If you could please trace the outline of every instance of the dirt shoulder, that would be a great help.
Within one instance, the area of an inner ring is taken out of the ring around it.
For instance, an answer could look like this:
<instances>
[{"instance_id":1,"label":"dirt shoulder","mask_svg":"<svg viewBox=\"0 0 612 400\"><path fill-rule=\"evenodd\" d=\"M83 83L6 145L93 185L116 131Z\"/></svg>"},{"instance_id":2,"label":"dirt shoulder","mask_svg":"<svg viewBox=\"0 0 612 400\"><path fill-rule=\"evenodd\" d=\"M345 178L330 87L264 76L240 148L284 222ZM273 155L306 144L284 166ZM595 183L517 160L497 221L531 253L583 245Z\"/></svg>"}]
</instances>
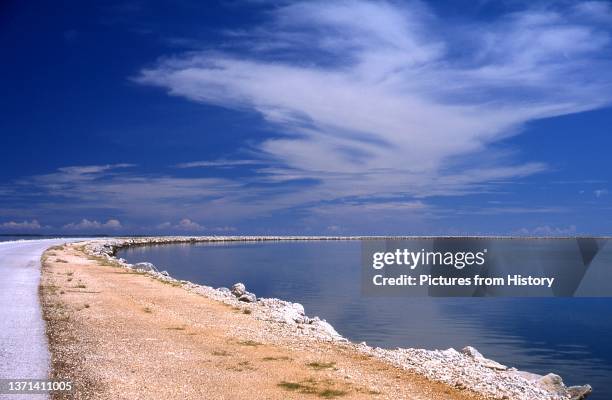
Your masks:
<instances>
[{"instance_id":1,"label":"dirt shoulder","mask_svg":"<svg viewBox=\"0 0 612 400\"><path fill-rule=\"evenodd\" d=\"M479 399L475 395L438 383L352 351L350 347L333 343L279 338L270 322L257 320L243 308L230 306L136 272L108 265L102 261L89 258L76 244L49 249L43 256L41 288L40 292L52 360L52 377L73 379L77 391L69 396L56 395L56 398L109 399L301 399L326 398L359 399Z\"/></svg>"}]
</instances>

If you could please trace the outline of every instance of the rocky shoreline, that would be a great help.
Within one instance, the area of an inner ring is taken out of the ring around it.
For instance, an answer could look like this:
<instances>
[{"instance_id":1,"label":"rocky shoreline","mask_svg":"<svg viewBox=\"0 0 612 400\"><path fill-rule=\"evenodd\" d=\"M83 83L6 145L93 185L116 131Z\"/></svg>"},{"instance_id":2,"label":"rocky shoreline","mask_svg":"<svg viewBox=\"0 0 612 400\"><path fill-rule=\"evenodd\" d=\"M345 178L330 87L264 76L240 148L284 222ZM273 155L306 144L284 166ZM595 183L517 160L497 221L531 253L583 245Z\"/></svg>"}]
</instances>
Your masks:
<instances>
[{"instance_id":1,"label":"rocky shoreline","mask_svg":"<svg viewBox=\"0 0 612 400\"><path fill-rule=\"evenodd\" d=\"M350 348L358 353L386 361L400 368L420 374L434 381L442 382L456 388L469 390L492 399L541 400L578 400L586 398L591 392L590 385L566 387L559 376L551 373L543 376L510 368L484 357L475 349L469 346L459 351L452 349L443 350L407 349L399 348L395 350L369 347L366 343L354 344L343 337L328 323L320 318L307 316L302 305L277 299L258 298L241 283L237 283L231 288L215 288L174 279L165 271L160 271L151 263L140 263L133 265L115 256L117 249L134 246L208 242L239 241L320 240L355 240L361 237L308 237L302 236L280 237L246 236L221 237L217 236L189 237L171 237L111 238L89 240L80 244L88 255L101 259L112 265L144 273L162 281L180 285L187 290L230 305L244 307L255 318L274 324L274 329L281 334L309 340L332 342Z\"/></svg>"}]
</instances>

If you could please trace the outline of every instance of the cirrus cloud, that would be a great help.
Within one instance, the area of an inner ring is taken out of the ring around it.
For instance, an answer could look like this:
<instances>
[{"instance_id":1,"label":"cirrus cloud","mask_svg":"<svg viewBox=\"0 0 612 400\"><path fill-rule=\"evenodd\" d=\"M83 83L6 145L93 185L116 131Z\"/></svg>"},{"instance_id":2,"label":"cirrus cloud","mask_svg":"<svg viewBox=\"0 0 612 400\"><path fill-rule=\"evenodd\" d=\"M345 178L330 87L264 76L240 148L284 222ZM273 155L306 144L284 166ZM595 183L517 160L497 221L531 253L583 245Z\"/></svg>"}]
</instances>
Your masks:
<instances>
[{"instance_id":1,"label":"cirrus cloud","mask_svg":"<svg viewBox=\"0 0 612 400\"><path fill-rule=\"evenodd\" d=\"M310 180L318 184L301 193L281 197L279 204L301 204L361 196L403 196L415 198L476 192L494 181L520 178L546 170L546 165L537 161L518 162L512 154L499 148L499 142L520 132L526 122L603 107L611 102L612 60L600 55L610 48L609 28L587 10L599 7L594 2L580 14L565 6L534 7L502 16L491 22L465 21L450 28L422 2L310 1L297 2L275 8L268 23L247 31L231 33L235 49L194 51L160 59L156 65L142 70L136 82L164 88L172 95L232 109L254 111L282 134L255 144L255 153L274 164L257 169L270 182Z\"/></svg>"}]
</instances>

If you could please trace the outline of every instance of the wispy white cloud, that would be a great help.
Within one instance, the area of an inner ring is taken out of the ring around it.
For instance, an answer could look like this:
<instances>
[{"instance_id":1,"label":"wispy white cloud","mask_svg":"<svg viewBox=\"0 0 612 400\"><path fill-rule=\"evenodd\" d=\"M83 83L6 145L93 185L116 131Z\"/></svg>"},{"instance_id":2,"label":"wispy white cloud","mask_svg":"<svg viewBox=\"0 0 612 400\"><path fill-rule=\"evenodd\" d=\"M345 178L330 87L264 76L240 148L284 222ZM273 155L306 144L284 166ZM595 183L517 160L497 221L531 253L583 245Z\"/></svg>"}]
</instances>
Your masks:
<instances>
[{"instance_id":1,"label":"wispy white cloud","mask_svg":"<svg viewBox=\"0 0 612 400\"><path fill-rule=\"evenodd\" d=\"M522 228L515 233L525 236L571 236L576 234L576 226L572 225L565 227L555 227L547 225L543 225L531 229L527 228Z\"/></svg>"},{"instance_id":2,"label":"wispy white cloud","mask_svg":"<svg viewBox=\"0 0 612 400\"><path fill-rule=\"evenodd\" d=\"M239 195L244 184L239 182L220 178L186 178L164 175L149 175L126 170L127 164L97 166L96 165L67 167L48 174L31 176L17 180L14 185L6 185L8 196L29 196L37 198L44 194L46 211L52 210L55 204L65 209L61 201L71 201L71 210L95 209L119 210L137 218L155 215L159 217L174 217L178 208L196 206L206 207L204 203L228 197L232 198Z\"/></svg>"},{"instance_id":3,"label":"wispy white cloud","mask_svg":"<svg viewBox=\"0 0 612 400\"><path fill-rule=\"evenodd\" d=\"M401 201L385 199L384 201L380 201L364 202L364 200L356 200L344 202L336 204L316 205L310 211L315 214L320 215L330 215L339 216L344 214L353 215L360 214L385 213L394 212L398 213L407 212L417 212L422 213L427 211L430 207L421 201Z\"/></svg>"},{"instance_id":4,"label":"wispy white cloud","mask_svg":"<svg viewBox=\"0 0 612 400\"><path fill-rule=\"evenodd\" d=\"M105 222L101 222L94 220L83 219L76 223L70 223L63 226L64 229L71 230L76 230L80 231L89 230L99 230L104 229L115 230L123 228L120 221L116 219L110 219Z\"/></svg>"},{"instance_id":5,"label":"wispy white cloud","mask_svg":"<svg viewBox=\"0 0 612 400\"><path fill-rule=\"evenodd\" d=\"M182 163L175 165L176 168L197 168L201 167L222 168L229 168L233 167L255 165L260 164L263 162L255 160L233 160L219 159L217 160L210 160L194 161L190 162Z\"/></svg>"},{"instance_id":6,"label":"wispy white cloud","mask_svg":"<svg viewBox=\"0 0 612 400\"><path fill-rule=\"evenodd\" d=\"M600 21L608 22L612 21L612 5L607 1L583 1L577 2L574 6L574 11L579 15L593 20Z\"/></svg>"},{"instance_id":7,"label":"wispy white cloud","mask_svg":"<svg viewBox=\"0 0 612 400\"><path fill-rule=\"evenodd\" d=\"M596 1L577 4L538 5L488 21L463 20L450 26L421 2L373 2L340 0L287 2L270 10L268 22L248 30L229 33L234 48L178 53L142 70L135 81L163 88L170 94L206 104L259 113L275 135L245 144L249 159L217 159L182 162L164 174L143 173L130 164L118 164L66 167L45 175L32 176L0 189L4 197L40 196L40 208L49 212L70 205L74 221L85 215L112 215L162 223L158 229L180 229L182 215L189 215L185 227L211 229L250 218L266 218L287 212L307 222L309 218L325 219L324 226L350 227L356 215L371 226L381 219L405 218L424 227L423 217L450 214L447 208L433 206L435 197L490 193L511 182L548 170L540 160L527 160L503 147L503 139L522 133L523 126L532 120L594 109L609 104L612 98L609 24L610 6ZM557 212L555 207L492 208L481 213L504 214ZM38 214L13 214L7 218L31 219ZM202 178L189 168L210 168Z\"/></svg>"},{"instance_id":8,"label":"wispy white cloud","mask_svg":"<svg viewBox=\"0 0 612 400\"><path fill-rule=\"evenodd\" d=\"M608 194L608 190L606 189L597 189L593 191L595 192L594 193L597 198L598 198L602 197Z\"/></svg>"},{"instance_id":9,"label":"wispy white cloud","mask_svg":"<svg viewBox=\"0 0 612 400\"><path fill-rule=\"evenodd\" d=\"M80 166L70 166L58 168L57 171L49 174L39 175L35 176L33 180L24 180L20 182L22 183L28 184L33 183L43 184L47 183L52 184L71 183L92 180L101 177L117 173L117 171L126 168L134 167L133 164L122 163L120 164L94 165Z\"/></svg>"},{"instance_id":10,"label":"wispy white cloud","mask_svg":"<svg viewBox=\"0 0 612 400\"><path fill-rule=\"evenodd\" d=\"M27 218L45 216L57 220L60 214L65 218L79 218L83 215L109 215L126 216L133 221L142 221L142 227L158 224L163 221L174 221L187 208L192 219L206 222L206 229L210 231L228 231L235 229L228 225L245 218L265 215L279 209L279 203L268 201L272 196L279 193L277 188L257 187L247 188L250 182L237 179L184 177L136 172L123 166L93 166L64 167L48 174L25 177L3 187L8 194L3 199L16 205L27 199L28 209L20 208L0 209L0 215L22 215ZM88 220L67 224L64 229L94 228L105 223Z\"/></svg>"},{"instance_id":11,"label":"wispy white cloud","mask_svg":"<svg viewBox=\"0 0 612 400\"><path fill-rule=\"evenodd\" d=\"M609 33L588 9L604 7L599 2L585 7L581 15L559 7L526 9L486 23L469 21L450 29L422 3L346 1L333 2L313 1L293 3L276 8L269 23L249 31L232 33L238 51L198 51L161 59L155 66L142 70L136 82L166 88L171 95L234 109L255 111L284 135L264 140L255 146L255 153L274 162L274 166L258 168L262 182L314 181L318 184L300 192L274 198L279 207L360 196L395 196L424 197L473 193L493 182L524 177L547 169L541 162L518 162L495 145L509 136L519 133L527 121L598 108L611 101L612 64L600 54L609 48ZM216 162L204 162L201 166L211 166Z\"/></svg>"},{"instance_id":12,"label":"wispy white cloud","mask_svg":"<svg viewBox=\"0 0 612 400\"><path fill-rule=\"evenodd\" d=\"M172 227L172 223L167 221L162 223L161 223L156 226L157 229L162 230L166 230Z\"/></svg>"},{"instance_id":13,"label":"wispy white cloud","mask_svg":"<svg viewBox=\"0 0 612 400\"><path fill-rule=\"evenodd\" d=\"M158 225L157 229L165 231L199 232L203 231L214 232L222 232L227 233L232 232L236 230L236 228L229 226L208 227L203 225L188 218L183 218L175 224L169 222L165 222Z\"/></svg>"},{"instance_id":14,"label":"wispy white cloud","mask_svg":"<svg viewBox=\"0 0 612 400\"><path fill-rule=\"evenodd\" d=\"M202 230L205 228L203 226L198 223L186 218L182 219L181 219L175 227L176 228L183 230L190 231L197 231Z\"/></svg>"},{"instance_id":15,"label":"wispy white cloud","mask_svg":"<svg viewBox=\"0 0 612 400\"><path fill-rule=\"evenodd\" d=\"M475 215L501 215L524 214L524 215L533 214L567 213L569 209L565 207L553 206L535 206L511 206L489 207L482 207L460 210L453 209L448 211L456 214Z\"/></svg>"},{"instance_id":16,"label":"wispy white cloud","mask_svg":"<svg viewBox=\"0 0 612 400\"><path fill-rule=\"evenodd\" d=\"M34 219L30 221L19 221L21 222L10 221L0 224L0 228L19 231L26 230L39 230L44 228L39 222L38 220Z\"/></svg>"}]
</instances>

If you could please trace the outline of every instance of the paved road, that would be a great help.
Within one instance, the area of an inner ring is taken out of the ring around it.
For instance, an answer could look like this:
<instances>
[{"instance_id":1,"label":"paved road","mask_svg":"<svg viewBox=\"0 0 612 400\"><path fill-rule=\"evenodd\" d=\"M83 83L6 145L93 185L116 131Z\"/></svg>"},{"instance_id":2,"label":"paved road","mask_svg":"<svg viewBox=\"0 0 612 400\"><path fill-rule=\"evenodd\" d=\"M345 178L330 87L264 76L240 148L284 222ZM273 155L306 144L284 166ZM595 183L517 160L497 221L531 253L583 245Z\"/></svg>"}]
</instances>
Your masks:
<instances>
[{"instance_id":1,"label":"paved road","mask_svg":"<svg viewBox=\"0 0 612 400\"><path fill-rule=\"evenodd\" d=\"M62 239L46 239L40 240L9 242L0 242L0 378L9 379L29 378L34 379L42 379L47 378L49 370L49 355L44 322L42 318L38 294L38 287L40 279L40 256L47 247L67 242ZM42 399L46 396L37 395L32 398ZM11 399L24 398L23 396L10 396Z\"/></svg>"}]
</instances>

